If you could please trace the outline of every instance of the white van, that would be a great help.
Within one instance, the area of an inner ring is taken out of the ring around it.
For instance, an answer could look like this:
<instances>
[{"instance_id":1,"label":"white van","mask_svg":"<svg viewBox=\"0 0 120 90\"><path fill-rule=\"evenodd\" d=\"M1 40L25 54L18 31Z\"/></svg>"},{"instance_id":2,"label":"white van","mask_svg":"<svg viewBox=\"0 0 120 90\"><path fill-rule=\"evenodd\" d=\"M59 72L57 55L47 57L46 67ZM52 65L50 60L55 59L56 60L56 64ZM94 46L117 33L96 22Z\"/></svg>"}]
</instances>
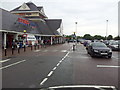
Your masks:
<instances>
[{"instance_id":1,"label":"white van","mask_svg":"<svg viewBox=\"0 0 120 90\"><path fill-rule=\"evenodd\" d=\"M29 35L28 33L27 38L28 45L32 45L30 44L35 45L36 41L37 41L34 35L30 34Z\"/></svg>"}]
</instances>

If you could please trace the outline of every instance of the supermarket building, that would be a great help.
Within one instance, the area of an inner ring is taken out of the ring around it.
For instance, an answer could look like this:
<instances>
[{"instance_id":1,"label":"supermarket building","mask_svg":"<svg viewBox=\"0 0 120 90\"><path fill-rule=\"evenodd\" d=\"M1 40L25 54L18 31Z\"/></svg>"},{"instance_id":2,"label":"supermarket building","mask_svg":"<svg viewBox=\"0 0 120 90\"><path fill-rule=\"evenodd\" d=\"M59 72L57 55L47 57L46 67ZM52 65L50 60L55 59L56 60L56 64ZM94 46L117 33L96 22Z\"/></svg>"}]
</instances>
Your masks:
<instances>
[{"instance_id":1,"label":"supermarket building","mask_svg":"<svg viewBox=\"0 0 120 90\"><path fill-rule=\"evenodd\" d=\"M0 24L0 32L2 32L2 46L4 49L7 48L12 48L12 45L13 41L17 40L18 41L22 41L26 40L26 38L30 41L36 41L32 44L34 45L34 43L38 44L38 41L41 40L49 40L49 43L50 45L62 43L64 42L64 38L62 32L63 28L62 23L62 19L47 19L49 18L45 15L43 7L37 7L34 3L30 2L26 3L24 3L20 6L10 11L10 12L3 9L0 9L0 13L2 16L1 18L0 16L0 20L2 24L1 26ZM29 42L25 43L28 44L28 43Z\"/></svg>"}]
</instances>

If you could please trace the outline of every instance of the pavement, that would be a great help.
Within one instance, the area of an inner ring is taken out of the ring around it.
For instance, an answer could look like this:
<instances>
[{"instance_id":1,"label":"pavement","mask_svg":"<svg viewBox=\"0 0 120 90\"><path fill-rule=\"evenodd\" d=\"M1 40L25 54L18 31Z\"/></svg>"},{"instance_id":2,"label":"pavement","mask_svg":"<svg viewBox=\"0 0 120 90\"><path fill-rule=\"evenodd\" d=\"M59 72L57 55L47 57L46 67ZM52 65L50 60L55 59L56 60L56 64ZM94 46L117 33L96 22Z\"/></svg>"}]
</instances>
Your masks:
<instances>
[{"instance_id":1,"label":"pavement","mask_svg":"<svg viewBox=\"0 0 120 90\"><path fill-rule=\"evenodd\" d=\"M2 65L2 67L0 68L2 71L2 84L3 88L44 88L52 86L74 85L99 85L114 86L118 88L119 84L118 85L119 79L118 75L119 65L119 52L113 52L113 55L111 59L103 58L93 58L88 55L84 46L80 44L77 44L77 48L74 52L72 49L73 43L66 43L64 44L56 45L38 50L34 50L28 53L21 54L17 56L12 57L5 60L0 61L0 62Z\"/></svg>"}]
</instances>

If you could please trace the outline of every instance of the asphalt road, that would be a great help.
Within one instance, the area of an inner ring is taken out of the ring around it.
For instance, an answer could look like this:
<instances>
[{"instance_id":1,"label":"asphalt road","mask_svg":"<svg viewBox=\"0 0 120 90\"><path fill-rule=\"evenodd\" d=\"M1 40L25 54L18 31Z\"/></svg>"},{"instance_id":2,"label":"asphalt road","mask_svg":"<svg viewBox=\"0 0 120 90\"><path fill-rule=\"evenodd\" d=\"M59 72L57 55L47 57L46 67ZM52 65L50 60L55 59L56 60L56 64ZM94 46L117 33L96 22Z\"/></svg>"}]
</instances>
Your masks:
<instances>
[{"instance_id":1,"label":"asphalt road","mask_svg":"<svg viewBox=\"0 0 120 90\"><path fill-rule=\"evenodd\" d=\"M80 44L77 45L77 47L76 51L72 51L72 43L67 43L65 44L57 45L30 52L28 53L24 53L20 55L15 57L9 58L6 60L0 61L1 64L2 62L2 67L0 68L2 71L2 84L3 88L43 88L52 86L75 85L102 85L113 86L118 87L118 79L119 81L118 74L118 59L118 52L113 52L113 55L111 59L103 58L91 58L87 53L85 48Z\"/></svg>"}]
</instances>

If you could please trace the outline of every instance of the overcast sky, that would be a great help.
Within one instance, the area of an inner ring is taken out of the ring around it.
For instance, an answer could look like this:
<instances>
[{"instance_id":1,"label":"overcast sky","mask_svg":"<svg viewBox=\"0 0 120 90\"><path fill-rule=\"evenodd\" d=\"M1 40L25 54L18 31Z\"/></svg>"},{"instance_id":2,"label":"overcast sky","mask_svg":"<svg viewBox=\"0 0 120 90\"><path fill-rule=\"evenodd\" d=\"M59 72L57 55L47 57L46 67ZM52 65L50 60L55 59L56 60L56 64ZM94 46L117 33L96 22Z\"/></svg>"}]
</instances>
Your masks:
<instances>
[{"instance_id":1,"label":"overcast sky","mask_svg":"<svg viewBox=\"0 0 120 90\"><path fill-rule=\"evenodd\" d=\"M64 28L63 33L66 34L71 34L76 31L75 22L78 22L77 27L77 35L83 36L84 34L99 35L105 36L106 34L106 20L109 20L108 24L109 26L108 30L108 34L110 34L114 36L117 36L118 34L118 1L120 0L22 0L18 1L14 0L3 0L1 1L0 2L0 8L3 8L7 10L11 10L19 6L25 2L27 2L31 1L37 5L38 6L43 6L45 12L48 17L48 18L53 19L62 19L63 21L63 26Z\"/></svg>"}]
</instances>

